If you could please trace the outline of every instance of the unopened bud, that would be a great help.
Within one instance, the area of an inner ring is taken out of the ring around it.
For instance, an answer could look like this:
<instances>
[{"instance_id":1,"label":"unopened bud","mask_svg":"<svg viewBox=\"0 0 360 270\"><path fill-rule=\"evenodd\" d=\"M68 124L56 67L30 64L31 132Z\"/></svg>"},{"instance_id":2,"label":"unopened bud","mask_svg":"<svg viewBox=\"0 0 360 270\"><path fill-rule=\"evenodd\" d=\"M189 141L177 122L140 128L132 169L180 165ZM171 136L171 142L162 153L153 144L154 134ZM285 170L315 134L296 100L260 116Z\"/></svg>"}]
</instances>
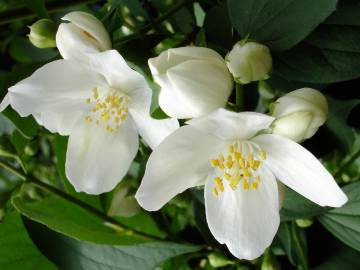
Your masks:
<instances>
[{"instance_id":1,"label":"unopened bud","mask_svg":"<svg viewBox=\"0 0 360 270\"><path fill-rule=\"evenodd\" d=\"M39 20L29 27L30 28L30 32L28 36L31 43L35 46L39 48L49 48L56 47L55 37L57 29L57 25L52 21L48 19L41 19Z\"/></svg>"},{"instance_id":2,"label":"unopened bud","mask_svg":"<svg viewBox=\"0 0 360 270\"><path fill-rule=\"evenodd\" d=\"M272 58L269 49L264 45L255 42L249 41L251 42L238 41L226 57L226 60L228 68L237 83L246 84L255 81L265 80L269 78L269 75L272 69Z\"/></svg>"},{"instance_id":3,"label":"unopened bud","mask_svg":"<svg viewBox=\"0 0 360 270\"><path fill-rule=\"evenodd\" d=\"M326 99L323 94L316 90L309 88L303 88L296 90L289 93L280 98L275 102L272 115L277 118L272 125L274 134L278 134L289 138L297 142L300 142L313 136L321 125L325 123L328 110L328 105Z\"/></svg>"}]
</instances>

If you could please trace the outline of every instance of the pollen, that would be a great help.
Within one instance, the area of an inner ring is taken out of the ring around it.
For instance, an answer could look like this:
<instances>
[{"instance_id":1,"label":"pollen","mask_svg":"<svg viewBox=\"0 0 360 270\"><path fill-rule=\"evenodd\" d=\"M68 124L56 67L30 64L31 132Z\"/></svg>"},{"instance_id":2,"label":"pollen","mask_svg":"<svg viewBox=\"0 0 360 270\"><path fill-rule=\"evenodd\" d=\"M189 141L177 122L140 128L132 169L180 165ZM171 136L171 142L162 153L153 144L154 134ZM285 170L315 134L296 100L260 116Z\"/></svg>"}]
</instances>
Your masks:
<instances>
[{"instance_id":1,"label":"pollen","mask_svg":"<svg viewBox=\"0 0 360 270\"><path fill-rule=\"evenodd\" d=\"M216 175L214 178L214 186L212 192L213 195L217 197L224 192L235 191L239 187L246 191L256 190L260 188L261 179L258 170L261 167L262 161L266 159L267 155L265 151L252 141L244 141L242 142L236 142L228 146L225 152L221 153L215 158L210 160L210 165L216 169ZM227 191L227 185L230 189Z\"/></svg>"},{"instance_id":2,"label":"pollen","mask_svg":"<svg viewBox=\"0 0 360 270\"><path fill-rule=\"evenodd\" d=\"M129 100L128 96L124 95L118 91L108 91L104 94L105 93L100 93L96 86L92 91L92 96L85 99L85 103L90 106L89 111L89 115L85 116L85 122L90 123L95 122L96 125L101 126L108 132L112 133L119 129L122 122L126 120L128 112L128 104Z\"/></svg>"}]
</instances>

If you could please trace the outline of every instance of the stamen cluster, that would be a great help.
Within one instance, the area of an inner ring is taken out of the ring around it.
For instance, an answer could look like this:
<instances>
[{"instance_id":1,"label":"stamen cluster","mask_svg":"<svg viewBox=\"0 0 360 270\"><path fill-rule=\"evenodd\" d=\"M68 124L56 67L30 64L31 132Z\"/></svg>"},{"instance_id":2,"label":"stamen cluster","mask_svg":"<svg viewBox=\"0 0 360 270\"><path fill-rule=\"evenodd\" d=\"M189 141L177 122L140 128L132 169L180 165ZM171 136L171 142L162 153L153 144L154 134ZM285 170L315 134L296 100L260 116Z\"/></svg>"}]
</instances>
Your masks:
<instances>
[{"instance_id":1,"label":"stamen cluster","mask_svg":"<svg viewBox=\"0 0 360 270\"><path fill-rule=\"evenodd\" d=\"M213 195L217 196L225 190L224 185L224 181L228 183L229 187L233 190L237 190L236 189L242 180L242 189L247 190L251 189L256 190L261 182L260 176L256 172L261 165L261 161L266 159L266 152L253 142L245 141L241 143L237 142L229 145L228 150L225 154L220 153L217 158L210 161L211 165L219 170L219 174L214 179L215 185L212 191Z\"/></svg>"},{"instance_id":2,"label":"stamen cluster","mask_svg":"<svg viewBox=\"0 0 360 270\"><path fill-rule=\"evenodd\" d=\"M98 90L96 87L93 89L93 93L92 97L86 99L86 104L93 105L90 111L93 114L95 114L95 118L88 114L85 118L85 121L89 123L95 122L96 125L104 125L106 130L111 133L117 130L120 126L122 122L126 119L128 111L128 104L129 98L125 95L120 95L114 92L103 97L100 97Z\"/></svg>"}]
</instances>

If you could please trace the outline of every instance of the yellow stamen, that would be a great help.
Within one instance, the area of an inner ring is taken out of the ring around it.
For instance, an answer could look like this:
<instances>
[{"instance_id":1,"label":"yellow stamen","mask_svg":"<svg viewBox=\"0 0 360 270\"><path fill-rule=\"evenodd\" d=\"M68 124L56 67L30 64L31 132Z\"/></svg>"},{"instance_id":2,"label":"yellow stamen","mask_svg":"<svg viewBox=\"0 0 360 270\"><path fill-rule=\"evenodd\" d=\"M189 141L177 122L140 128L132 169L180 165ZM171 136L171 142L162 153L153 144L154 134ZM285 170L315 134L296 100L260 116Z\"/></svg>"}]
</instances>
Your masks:
<instances>
[{"instance_id":1,"label":"yellow stamen","mask_svg":"<svg viewBox=\"0 0 360 270\"><path fill-rule=\"evenodd\" d=\"M212 192L213 195L217 197L218 196L218 192L216 188L217 187L213 187Z\"/></svg>"},{"instance_id":2,"label":"yellow stamen","mask_svg":"<svg viewBox=\"0 0 360 270\"><path fill-rule=\"evenodd\" d=\"M224 188L222 180L218 177L217 178L216 176L215 181L219 190L222 192L224 191Z\"/></svg>"},{"instance_id":3,"label":"yellow stamen","mask_svg":"<svg viewBox=\"0 0 360 270\"><path fill-rule=\"evenodd\" d=\"M263 160L265 160L267 156L266 152L264 150L260 150L259 153L259 157Z\"/></svg>"}]
</instances>

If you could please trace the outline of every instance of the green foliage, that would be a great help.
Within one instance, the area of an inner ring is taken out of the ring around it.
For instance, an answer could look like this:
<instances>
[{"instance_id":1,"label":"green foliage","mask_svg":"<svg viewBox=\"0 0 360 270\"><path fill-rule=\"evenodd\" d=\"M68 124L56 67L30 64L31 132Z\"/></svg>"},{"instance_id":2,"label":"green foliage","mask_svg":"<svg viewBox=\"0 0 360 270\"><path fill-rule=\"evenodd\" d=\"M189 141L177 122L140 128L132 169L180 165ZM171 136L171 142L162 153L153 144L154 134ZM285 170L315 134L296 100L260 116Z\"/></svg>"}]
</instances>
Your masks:
<instances>
[{"instance_id":1,"label":"green foliage","mask_svg":"<svg viewBox=\"0 0 360 270\"><path fill-rule=\"evenodd\" d=\"M199 246L161 242L156 242L132 245L127 246L101 245L82 242L64 236L56 233L36 224L30 225L35 233L32 237L36 239L45 254L53 260L60 269L75 270L97 269L102 270L113 269L117 270L128 269L138 269L151 270L158 266L160 262L172 257L187 253L195 252L199 250Z\"/></svg>"},{"instance_id":2,"label":"green foliage","mask_svg":"<svg viewBox=\"0 0 360 270\"><path fill-rule=\"evenodd\" d=\"M274 50L280 51L289 49L301 41L313 30L328 16L335 10L337 0L320 0L315 2L310 0L301 1L283 0L261 0L257 1L247 0L241 1L233 0L229 0L228 3L230 17L233 25L243 39L247 37L254 39L267 45Z\"/></svg>"},{"instance_id":3,"label":"green foliage","mask_svg":"<svg viewBox=\"0 0 360 270\"><path fill-rule=\"evenodd\" d=\"M43 270L53 270L58 269L39 252L34 244L28 236L19 214L14 212L8 214L5 219L0 225L0 267L4 270L32 269Z\"/></svg>"},{"instance_id":4,"label":"green foliage","mask_svg":"<svg viewBox=\"0 0 360 270\"><path fill-rule=\"evenodd\" d=\"M322 90L328 101L329 111L326 123L313 137L303 143L326 167L349 197L349 202L341 208L320 207L287 187L280 212L281 224L273 242L261 257L251 261L237 259L213 237L206 220L203 188L194 188L178 196L156 212L147 212L141 209L134 196L142 178L151 149L141 141L139 151L128 173L114 190L100 195L92 195L76 192L65 173L68 137L51 133L40 125L33 116L21 117L11 106L0 113L0 168L0 205L0 270L63 269L70 270L93 269L186 270L197 269L202 270L301 269L328 270L337 269L352 270L359 269L360 241L360 138L359 134L360 30L360 3L356 0L197 0L81 0L73 1L51 0L0 0L0 98L4 98L9 88L30 75L41 66L61 57L56 49L39 49L32 45L27 38L30 25L42 18L48 18L58 26L62 17L70 11L87 11L99 18L110 33L113 48L119 51L131 67L144 76L152 90L151 118L164 119L169 117L160 107L158 99L161 89L152 79L147 60L170 48L193 45L212 48L224 57L238 40L245 39L257 41L269 46L273 59L273 72L269 80L251 83L240 89L240 85L235 86L226 107L235 111L247 110L265 113L270 112L274 101L284 93L304 86ZM319 248L317 242L326 247L326 252Z\"/></svg>"},{"instance_id":5,"label":"green foliage","mask_svg":"<svg viewBox=\"0 0 360 270\"><path fill-rule=\"evenodd\" d=\"M331 232L342 241L346 244L355 249L360 251L360 183L354 183L344 187L344 191L347 195L349 200L346 205L341 208L334 209L318 217L319 221Z\"/></svg>"},{"instance_id":6,"label":"green foliage","mask_svg":"<svg viewBox=\"0 0 360 270\"><path fill-rule=\"evenodd\" d=\"M122 233L122 229L115 226L117 225L105 221L95 215L90 213L81 207L61 198L48 198L40 201L29 203L19 196L15 196L12 200L13 206L21 213L33 220L41 223L56 231L79 240L102 244L110 244L114 245L119 244L128 244L142 242L148 240L145 238L140 238Z\"/></svg>"}]
</instances>

